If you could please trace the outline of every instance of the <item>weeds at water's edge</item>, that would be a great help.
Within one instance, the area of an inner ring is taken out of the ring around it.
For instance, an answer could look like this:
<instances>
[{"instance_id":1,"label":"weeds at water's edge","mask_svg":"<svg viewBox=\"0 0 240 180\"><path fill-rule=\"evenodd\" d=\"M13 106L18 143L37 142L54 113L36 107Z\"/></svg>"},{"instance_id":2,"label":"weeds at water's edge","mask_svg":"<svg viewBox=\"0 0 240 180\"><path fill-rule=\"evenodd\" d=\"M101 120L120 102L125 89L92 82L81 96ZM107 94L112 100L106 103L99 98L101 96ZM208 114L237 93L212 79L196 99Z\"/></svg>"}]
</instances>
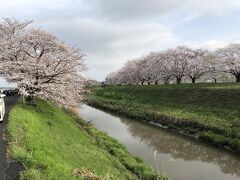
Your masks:
<instances>
[{"instance_id":1,"label":"weeds at water's edge","mask_svg":"<svg viewBox=\"0 0 240 180\"><path fill-rule=\"evenodd\" d=\"M73 117L80 126L84 128L85 132L87 132L89 136L93 137L93 138L99 147L104 149L109 152L112 156L116 157L124 166L125 168L137 176L141 179L152 180L166 180L169 178L160 175L153 170L150 166L146 165L142 159L138 157L131 157L126 147L118 142L116 139L109 137L106 133L99 131L90 124L88 122L84 121L80 118L73 112L69 111L67 111L68 114Z\"/></svg>"}]
</instances>

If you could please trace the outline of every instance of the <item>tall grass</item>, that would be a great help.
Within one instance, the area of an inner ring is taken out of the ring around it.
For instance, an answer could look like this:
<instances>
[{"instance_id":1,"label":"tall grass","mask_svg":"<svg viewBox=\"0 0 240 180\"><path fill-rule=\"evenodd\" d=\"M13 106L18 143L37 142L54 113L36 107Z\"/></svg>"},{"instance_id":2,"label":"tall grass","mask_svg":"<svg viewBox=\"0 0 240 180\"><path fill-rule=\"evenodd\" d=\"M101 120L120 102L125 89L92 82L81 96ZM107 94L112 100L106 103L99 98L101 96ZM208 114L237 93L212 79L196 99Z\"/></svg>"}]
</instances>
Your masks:
<instances>
[{"instance_id":1,"label":"tall grass","mask_svg":"<svg viewBox=\"0 0 240 180\"><path fill-rule=\"evenodd\" d=\"M26 170L22 172L21 179L79 179L88 178L93 177L97 179L137 179L141 176L147 179L161 179L160 175L154 172L152 168L139 161L135 158L130 156L128 152L124 146L120 144L114 139L109 137L104 133L98 131L73 114L62 110L50 103L38 99L36 107L32 107L19 103L10 112L8 127L9 139L9 152L10 156L19 161L25 166Z\"/></svg>"}]
</instances>

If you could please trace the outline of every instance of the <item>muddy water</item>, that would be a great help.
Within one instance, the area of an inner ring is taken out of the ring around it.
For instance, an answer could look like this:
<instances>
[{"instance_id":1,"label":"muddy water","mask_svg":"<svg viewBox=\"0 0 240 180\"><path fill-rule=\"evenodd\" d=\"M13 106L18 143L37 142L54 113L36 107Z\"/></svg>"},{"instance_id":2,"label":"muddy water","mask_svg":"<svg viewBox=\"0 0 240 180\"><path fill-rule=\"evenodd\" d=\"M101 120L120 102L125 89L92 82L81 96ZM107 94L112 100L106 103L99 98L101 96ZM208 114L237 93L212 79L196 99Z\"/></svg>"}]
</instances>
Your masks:
<instances>
[{"instance_id":1,"label":"muddy water","mask_svg":"<svg viewBox=\"0 0 240 180\"><path fill-rule=\"evenodd\" d=\"M177 134L148 124L107 112L96 109L86 105L82 105L80 110L81 117L87 121L91 121L98 129L106 132L111 136L117 139L128 148L129 151L132 155L141 157L146 163L150 165L160 173L165 174L169 177L174 180L240 180L240 155L236 155L225 150L222 150L206 144L194 139Z\"/></svg>"}]
</instances>

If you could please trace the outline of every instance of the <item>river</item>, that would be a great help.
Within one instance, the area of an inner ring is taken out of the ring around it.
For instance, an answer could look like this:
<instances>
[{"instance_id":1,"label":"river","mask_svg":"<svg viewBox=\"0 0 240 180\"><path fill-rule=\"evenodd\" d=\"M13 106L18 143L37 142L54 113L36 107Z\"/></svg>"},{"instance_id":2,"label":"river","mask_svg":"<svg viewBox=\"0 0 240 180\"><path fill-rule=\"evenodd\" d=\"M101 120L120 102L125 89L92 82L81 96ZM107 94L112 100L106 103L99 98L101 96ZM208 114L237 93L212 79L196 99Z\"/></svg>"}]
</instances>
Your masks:
<instances>
[{"instance_id":1,"label":"river","mask_svg":"<svg viewBox=\"0 0 240 180\"><path fill-rule=\"evenodd\" d=\"M114 114L93 108L84 104L80 108L80 114L83 119L94 124L97 129L107 132L109 136L113 137L117 139L128 148L129 151L132 155L141 157L143 160L161 174L165 174L173 180L240 180L240 156L230 152L212 146L202 142L158 127Z\"/></svg>"}]
</instances>

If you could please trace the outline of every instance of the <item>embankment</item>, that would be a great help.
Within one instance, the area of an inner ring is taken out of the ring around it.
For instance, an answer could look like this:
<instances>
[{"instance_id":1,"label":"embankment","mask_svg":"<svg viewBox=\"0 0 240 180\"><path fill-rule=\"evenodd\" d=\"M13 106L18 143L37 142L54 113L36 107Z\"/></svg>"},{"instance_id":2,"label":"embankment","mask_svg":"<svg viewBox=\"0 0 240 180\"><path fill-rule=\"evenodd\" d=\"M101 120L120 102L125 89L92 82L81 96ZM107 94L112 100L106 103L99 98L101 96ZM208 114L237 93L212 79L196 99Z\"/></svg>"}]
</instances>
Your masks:
<instances>
[{"instance_id":1,"label":"embankment","mask_svg":"<svg viewBox=\"0 0 240 180\"><path fill-rule=\"evenodd\" d=\"M227 84L191 84L147 86L108 86L103 88L99 87L91 88L92 92L87 100L88 104L130 117L138 120L142 120L158 124L169 129L207 141L217 146L226 148L234 151L240 153L240 83L229 83Z\"/></svg>"},{"instance_id":2,"label":"embankment","mask_svg":"<svg viewBox=\"0 0 240 180\"><path fill-rule=\"evenodd\" d=\"M20 162L24 165L25 169L21 174L21 179L85 179L146 179L164 179L155 173L153 169L143 163L141 159L130 156L126 148L116 140L97 130L90 124L84 121L73 113L65 110L61 110L52 104L38 99L37 107L32 107L19 103L12 109L10 113L8 125L9 155L16 160Z\"/></svg>"}]
</instances>

